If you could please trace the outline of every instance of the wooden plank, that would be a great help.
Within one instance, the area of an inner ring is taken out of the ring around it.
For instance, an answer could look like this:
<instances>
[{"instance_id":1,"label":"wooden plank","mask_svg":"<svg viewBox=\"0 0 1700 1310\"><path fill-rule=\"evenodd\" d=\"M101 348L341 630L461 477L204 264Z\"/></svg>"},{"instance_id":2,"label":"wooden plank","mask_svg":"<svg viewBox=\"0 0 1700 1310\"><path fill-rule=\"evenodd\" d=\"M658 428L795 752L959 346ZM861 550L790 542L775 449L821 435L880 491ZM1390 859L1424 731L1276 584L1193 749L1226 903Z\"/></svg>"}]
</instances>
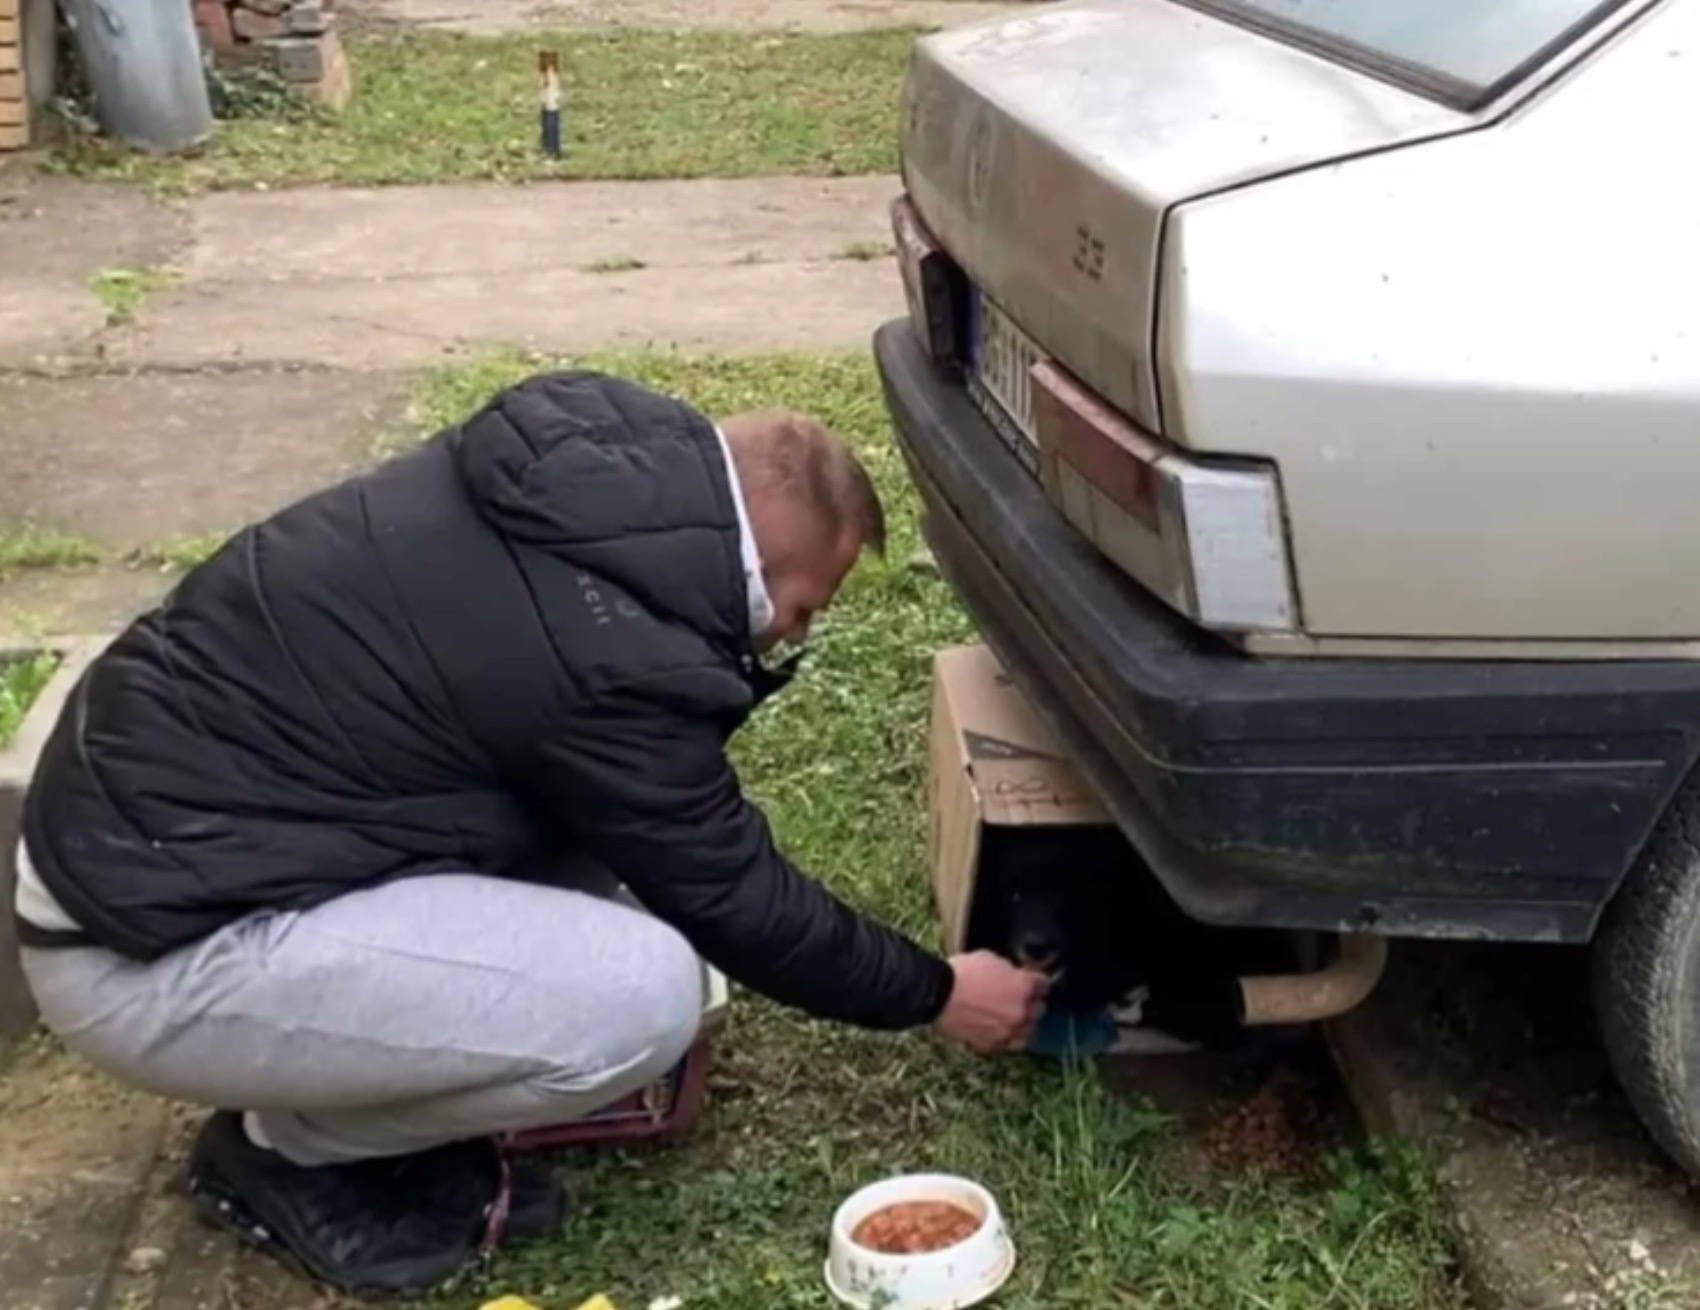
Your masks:
<instances>
[{"instance_id":1,"label":"wooden plank","mask_svg":"<svg viewBox=\"0 0 1700 1310\"><path fill-rule=\"evenodd\" d=\"M0 45L19 45L21 40L21 19L14 14L10 14L0 11Z\"/></svg>"},{"instance_id":2,"label":"wooden plank","mask_svg":"<svg viewBox=\"0 0 1700 1310\"><path fill-rule=\"evenodd\" d=\"M21 101L0 101L0 126L27 126L26 105Z\"/></svg>"},{"instance_id":3,"label":"wooden plank","mask_svg":"<svg viewBox=\"0 0 1700 1310\"><path fill-rule=\"evenodd\" d=\"M29 144L29 133L27 128L21 124L11 125L0 123L0 152L26 149Z\"/></svg>"},{"instance_id":4,"label":"wooden plank","mask_svg":"<svg viewBox=\"0 0 1700 1310\"><path fill-rule=\"evenodd\" d=\"M21 72L12 72L0 71L0 101L22 101L24 97L23 76Z\"/></svg>"},{"instance_id":5,"label":"wooden plank","mask_svg":"<svg viewBox=\"0 0 1700 1310\"><path fill-rule=\"evenodd\" d=\"M21 47L14 45L0 45L0 74L6 73L21 74L22 68L22 56Z\"/></svg>"}]
</instances>

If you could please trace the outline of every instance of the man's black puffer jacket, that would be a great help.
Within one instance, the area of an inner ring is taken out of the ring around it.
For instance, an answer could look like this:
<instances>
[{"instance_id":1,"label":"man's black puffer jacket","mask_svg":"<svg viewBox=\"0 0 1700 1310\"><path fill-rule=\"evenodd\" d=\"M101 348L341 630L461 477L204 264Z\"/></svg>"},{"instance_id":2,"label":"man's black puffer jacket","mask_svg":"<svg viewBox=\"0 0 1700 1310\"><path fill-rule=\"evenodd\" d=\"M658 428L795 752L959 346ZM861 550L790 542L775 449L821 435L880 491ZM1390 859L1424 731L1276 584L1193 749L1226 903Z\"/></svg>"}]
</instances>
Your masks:
<instances>
[{"instance_id":1,"label":"man's black puffer jacket","mask_svg":"<svg viewBox=\"0 0 1700 1310\"><path fill-rule=\"evenodd\" d=\"M711 423L686 405L623 380L574 371L533 377L413 453L305 499L235 538L122 635L76 688L47 748L26 802L25 839L44 883L90 938L132 958L153 959L260 907L299 909L391 878L454 870L535 877L561 848L596 856L707 958L740 983L819 1016L882 1028L916 1027L937 1017L951 990L949 967L902 936L856 913L785 861L726 760L725 744L759 699L730 475Z\"/></svg>"}]
</instances>

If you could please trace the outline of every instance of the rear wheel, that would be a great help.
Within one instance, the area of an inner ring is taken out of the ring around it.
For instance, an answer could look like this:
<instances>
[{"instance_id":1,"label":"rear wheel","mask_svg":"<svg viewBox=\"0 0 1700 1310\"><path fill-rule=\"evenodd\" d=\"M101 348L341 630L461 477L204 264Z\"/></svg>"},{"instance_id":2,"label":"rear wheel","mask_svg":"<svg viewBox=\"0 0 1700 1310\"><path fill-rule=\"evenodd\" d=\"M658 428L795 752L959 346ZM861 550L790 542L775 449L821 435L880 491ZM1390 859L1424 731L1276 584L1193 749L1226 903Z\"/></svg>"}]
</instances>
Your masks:
<instances>
[{"instance_id":1,"label":"rear wheel","mask_svg":"<svg viewBox=\"0 0 1700 1310\"><path fill-rule=\"evenodd\" d=\"M1595 940L1592 955L1594 1002L1599 1028L1616 1075L1640 1118L1663 1149L1694 1179L1700 1182L1700 786L1693 778L1683 786L1608 910Z\"/></svg>"}]
</instances>

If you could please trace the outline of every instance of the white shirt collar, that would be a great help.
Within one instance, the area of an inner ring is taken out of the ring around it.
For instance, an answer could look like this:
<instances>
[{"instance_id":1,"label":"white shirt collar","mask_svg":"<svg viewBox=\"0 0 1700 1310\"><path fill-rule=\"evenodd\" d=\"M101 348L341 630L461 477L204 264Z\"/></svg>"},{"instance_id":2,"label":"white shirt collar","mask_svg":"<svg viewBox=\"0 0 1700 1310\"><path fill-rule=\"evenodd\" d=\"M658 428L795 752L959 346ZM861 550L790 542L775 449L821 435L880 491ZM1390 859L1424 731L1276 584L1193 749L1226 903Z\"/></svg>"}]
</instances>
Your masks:
<instances>
[{"instance_id":1,"label":"white shirt collar","mask_svg":"<svg viewBox=\"0 0 1700 1310\"><path fill-rule=\"evenodd\" d=\"M740 549L745 575L752 637L760 635L770 627L774 620L773 606L764 583L762 566L731 448L724 433L716 425L715 429L725 461L739 527Z\"/></svg>"}]
</instances>

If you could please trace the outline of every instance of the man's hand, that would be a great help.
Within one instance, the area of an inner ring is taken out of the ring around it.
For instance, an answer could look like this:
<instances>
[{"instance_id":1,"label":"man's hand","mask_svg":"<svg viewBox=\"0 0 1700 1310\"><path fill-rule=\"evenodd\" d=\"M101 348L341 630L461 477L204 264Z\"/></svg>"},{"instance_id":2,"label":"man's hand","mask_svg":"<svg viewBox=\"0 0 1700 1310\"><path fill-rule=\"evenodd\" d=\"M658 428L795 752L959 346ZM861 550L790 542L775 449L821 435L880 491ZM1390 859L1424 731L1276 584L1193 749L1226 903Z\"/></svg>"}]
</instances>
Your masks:
<instances>
[{"instance_id":1,"label":"man's hand","mask_svg":"<svg viewBox=\"0 0 1700 1310\"><path fill-rule=\"evenodd\" d=\"M988 950L953 957L949 962L955 979L951 996L935 1025L940 1033L982 1054L1023 1048L1040 1016L1048 980L1043 974L1018 967Z\"/></svg>"}]
</instances>

